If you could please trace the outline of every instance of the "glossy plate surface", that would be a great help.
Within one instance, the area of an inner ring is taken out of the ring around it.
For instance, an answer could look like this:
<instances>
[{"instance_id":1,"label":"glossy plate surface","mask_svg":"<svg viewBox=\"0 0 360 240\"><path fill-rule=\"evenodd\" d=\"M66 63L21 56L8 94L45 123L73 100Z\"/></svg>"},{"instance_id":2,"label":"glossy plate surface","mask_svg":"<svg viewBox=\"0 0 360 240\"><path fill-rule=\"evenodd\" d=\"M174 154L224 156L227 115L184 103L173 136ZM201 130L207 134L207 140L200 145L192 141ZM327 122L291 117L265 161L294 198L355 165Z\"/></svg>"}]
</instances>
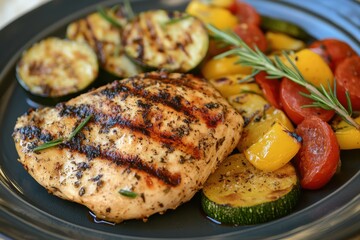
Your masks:
<instances>
[{"instance_id":1,"label":"glossy plate surface","mask_svg":"<svg viewBox=\"0 0 360 240\"><path fill-rule=\"evenodd\" d=\"M360 234L360 150L346 151L341 152L342 166L341 173L335 176L326 187L318 191L303 191L300 202L293 214L275 221L260 225L236 227L216 224L205 217L201 211L199 197L195 196L192 200L173 211L169 211L162 215L154 215L146 222L132 220L113 226L94 222L88 211L85 207L58 198L47 193L45 189L33 180L17 160L18 156L15 149L11 135L17 118L29 109L25 94L15 80L15 66L22 51L35 42L47 36L57 36L64 37L66 26L72 21L96 10L99 0L79 0L75 1L57 0L49 3L24 16L0 31L0 148L0 234L16 239L28 236L37 239L59 239L66 238L89 239L147 239L170 238L227 239L249 239L286 237L339 239ZM284 19L297 23L317 39L329 37L341 39L347 42L360 54L360 46L359 18L360 6L354 1L343 1L336 9L325 1L279 1L253 0L251 2L261 14ZM136 0L131 2L136 12L155 8L176 9L184 9L186 2L181 0L157 1ZM120 1L101 1L102 6L112 6Z\"/></svg>"}]
</instances>

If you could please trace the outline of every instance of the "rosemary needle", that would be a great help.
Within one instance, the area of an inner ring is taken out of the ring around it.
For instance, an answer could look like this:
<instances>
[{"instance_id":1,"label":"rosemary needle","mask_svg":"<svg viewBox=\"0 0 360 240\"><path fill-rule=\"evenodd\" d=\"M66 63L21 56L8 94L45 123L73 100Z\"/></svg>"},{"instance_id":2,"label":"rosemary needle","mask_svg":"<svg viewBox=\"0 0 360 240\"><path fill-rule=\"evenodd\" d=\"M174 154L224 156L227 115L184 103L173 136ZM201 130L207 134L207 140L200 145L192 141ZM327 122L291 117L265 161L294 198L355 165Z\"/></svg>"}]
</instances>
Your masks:
<instances>
[{"instance_id":1,"label":"rosemary needle","mask_svg":"<svg viewBox=\"0 0 360 240\"><path fill-rule=\"evenodd\" d=\"M284 53L286 60L290 63L291 67L282 62L280 58L276 56L274 62L258 49L253 50L237 35L233 32L226 32L218 29L211 24L207 24L208 31L210 31L214 38L236 47L237 48L232 49L217 56L217 59L231 55L236 55L240 57L238 62L244 65L250 66L259 71L266 71L270 78L280 78L285 77L294 82L306 88L309 92L309 94L301 94L315 101L311 104L304 107L319 107L328 110L333 110L347 122L360 131L360 125L351 118L352 111L351 106L351 101L346 93L349 109L345 109L337 99L335 90L331 89L330 85L326 88L323 86L317 88L312 84L304 79L304 77L290 58L288 54Z\"/></svg>"},{"instance_id":2,"label":"rosemary needle","mask_svg":"<svg viewBox=\"0 0 360 240\"><path fill-rule=\"evenodd\" d=\"M33 149L34 152L40 151L49 148L54 147L63 143L66 141L70 141L73 137L75 137L78 132L88 123L92 116L93 115L89 115L80 123L70 135L68 138L64 138L62 137L45 143Z\"/></svg>"},{"instance_id":3,"label":"rosemary needle","mask_svg":"<svg viewBox=\"0 0 360 240\"><path fill-rule=\"evenodd\" d=\"M98 12L101 17L107 21L112 25L117 28L121 28L122 26L116 21L118 20L116 20L109 15L103 7L98 7Z\"/></svg>"}]
</instances>

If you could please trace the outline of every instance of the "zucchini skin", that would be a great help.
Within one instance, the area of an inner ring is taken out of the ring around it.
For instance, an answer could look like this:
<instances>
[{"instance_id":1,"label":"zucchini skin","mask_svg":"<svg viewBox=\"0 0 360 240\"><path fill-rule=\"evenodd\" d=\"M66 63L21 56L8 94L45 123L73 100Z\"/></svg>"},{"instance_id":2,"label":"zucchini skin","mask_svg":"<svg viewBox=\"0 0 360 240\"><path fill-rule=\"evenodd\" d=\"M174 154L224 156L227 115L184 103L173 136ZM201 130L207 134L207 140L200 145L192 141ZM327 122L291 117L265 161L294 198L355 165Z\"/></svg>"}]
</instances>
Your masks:
<instances>
[{"instance_id":1,"label":"zucchini skin","mask_svg":"<svg viewBox=\"0 0 360 240\"><path fill-rule=\"evenodd\" d=\"M202 192L201 203L202 208L206 214L211 218L215 219L223 224L240 225L249 225L263 223L271 221L287 215L291 213L293 208L297 205L300 194L300 186L298 183L288 194L272 202L264 203L249 207L234 207L224 204L224 205L215 203L208 198ZM273 211L269 211L270 208Z\"/></svg>"},{"instance_id":2,"label":"zucchini skin","mask_svg":"<svg viewBox=\"0 0 360 240\"><path fill-rule=\"evenodd\" d=\"M289 163L283 167L273 172L264 172L254 167L245 157L243 153L232 155L225 159L205 183L201 195L201 205L203 210L207 216L224 224L243 225L257 224L267 222L284 216L288 214L293 210L297 203L300 195L300 184L294 167Z\"/></svg>"},{"instance_id":3,"label":"zucchini skin","mask_svg":"<svg viewBox=\"0 0 360 240\"><path fill-rule=\"evenodd\" d=\"M122 40L126 54L136 62L142 66L149 69L164 69L171 72L187 72L197 67L206 56L209 43L209 37L206 29L203 23L194 17L178 11L171 12L163 10L154 10L140 13L135 19L124 27L123 36Z\"/></svg>"},{"instance_id":4,"label":"zucchini skin","mask_svg":"<svg viewBox=\"0 0 360 240\"><path fill-rule=\"evenodd\" d=\"M267 31L271 31L283 33L301 40L308 41L315 39L308 33L305 30L293 23L279 19L274 18L266 16L261 16L261 28Z\"/></svg>"}]
</instances>

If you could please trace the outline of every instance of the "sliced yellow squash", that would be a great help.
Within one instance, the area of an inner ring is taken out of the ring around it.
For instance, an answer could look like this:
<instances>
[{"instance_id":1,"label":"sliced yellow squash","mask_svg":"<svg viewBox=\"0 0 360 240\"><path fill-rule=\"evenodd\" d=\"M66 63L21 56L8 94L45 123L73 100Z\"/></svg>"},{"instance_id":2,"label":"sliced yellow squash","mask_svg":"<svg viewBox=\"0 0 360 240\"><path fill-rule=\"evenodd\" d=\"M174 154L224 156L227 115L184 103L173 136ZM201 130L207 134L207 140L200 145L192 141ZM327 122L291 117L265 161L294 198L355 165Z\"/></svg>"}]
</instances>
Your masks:
<instances>
[{"instance_id":1,"label":"sliced yellow squash","mask_svg":"<svg viewBox=\"0 0 360 240\"><path fill-rule=\"evenodd\" d=\"M252 93L239 93L241 94L234 95L229 97L228 100L231 105L241 114L244 119L245 125L247 125L250 121L258 116L261 116L271 105L260 95Z\"/></svg>"},{"instance_id":2,"label":"sliced yellow squash","mask_svg":"<svg viewBox=\"0 0 360 240\"><path fill-rule=\"evenodd\" d=\"M250 92L255 93L261 95L263 94L258 84L254 83L238 83L248 75L240 74L234 74L228 76L217 78L210 79L209 81L221 94L224 98L227 98L233 95L235 95L246 92Z\"/></svg>"},{"instance_id":3,"label":"sliced yellow squash","mask_svg":"<svg viewBox=\"0 0 360 240\"><path fill-rule=\"evenodd\" d=\"M252 73L252 68L235 62L239 61L239 57L235 56L231 56L233 57L227 57L216 59L215 58L211 59L205 63L201 70L202 73L205 78L210 79L228 76L229 75L237 74L241 74L248 75Z\"/></svg>"}]
</instances>

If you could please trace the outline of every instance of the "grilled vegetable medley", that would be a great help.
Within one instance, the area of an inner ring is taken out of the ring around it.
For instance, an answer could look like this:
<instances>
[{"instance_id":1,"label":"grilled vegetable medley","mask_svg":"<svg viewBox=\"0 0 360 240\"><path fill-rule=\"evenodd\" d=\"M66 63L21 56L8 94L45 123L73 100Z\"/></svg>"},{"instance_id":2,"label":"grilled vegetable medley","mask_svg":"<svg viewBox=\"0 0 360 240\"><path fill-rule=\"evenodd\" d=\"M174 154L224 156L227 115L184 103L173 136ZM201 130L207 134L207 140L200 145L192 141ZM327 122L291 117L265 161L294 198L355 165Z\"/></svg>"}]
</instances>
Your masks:
<instances>
[{"instance_id":1,"label":"grilled vegetable medley","mask_svg":"<svg viewBox=\"0 0 360 240\"><path fill-rule=\"evenodd\" d=\"M221 223L238 225L263 223L289 214L295 210L303 189L314 190L324 187L340 169L340 150L360 149L360 56L347 43L337 39L314 39L300 27L293 23L260 15L250 4L236 0L210 0L206 1L194 0L189 2L184 12L159 10L149 10L133 16L125 11L123 7L103 8L68 25L66 39L48 38L34 45L24 53L17 66L17 76L24 89L33 95L43 97L34 99L43 105L53 105L71 94L79 94L94 82L99 80L98 67L112 74L115 79L127 78L145 72L157 70L161 79L162 72L192 73L206 79L207 83L212 85L242 117L244 121L241 138L233 152L226 158L210 176L201 190L201 206L208 216ZM190 111L205 115L219 106L209 104L202 114L196 108ZM182 107L193 106L193 102L182 102ZM171 99L172 106L181 100ZM193 99L201 98L194 93ZM245 50L249 54L240 54Z\"/></svg>"}]
</instances>

